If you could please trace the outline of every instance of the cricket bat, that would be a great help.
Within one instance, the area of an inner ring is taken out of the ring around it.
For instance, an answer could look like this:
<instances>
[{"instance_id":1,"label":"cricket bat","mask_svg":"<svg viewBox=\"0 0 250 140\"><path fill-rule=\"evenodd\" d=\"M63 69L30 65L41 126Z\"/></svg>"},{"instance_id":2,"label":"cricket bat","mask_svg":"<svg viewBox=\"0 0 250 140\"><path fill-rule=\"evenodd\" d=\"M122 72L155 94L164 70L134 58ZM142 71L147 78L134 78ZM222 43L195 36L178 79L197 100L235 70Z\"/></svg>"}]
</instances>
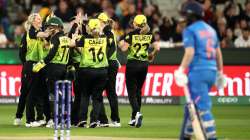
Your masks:
<instances>
[{"instance_id":1,"label":"cricket bat","mask_svg":"<svg viewBox=\"0 0 250 140\"><path fill-rule=\"evenodd\" d=\"M207 140L206 136L203 130L204 130L202 126L199 118L198 113L195 107L193 100L191 99L189 90L187 86L188 85L184 85L183 87L188 107L188 108L190 119L192 126L194 134L196 140Z\"/></svg>"}]
</instances>

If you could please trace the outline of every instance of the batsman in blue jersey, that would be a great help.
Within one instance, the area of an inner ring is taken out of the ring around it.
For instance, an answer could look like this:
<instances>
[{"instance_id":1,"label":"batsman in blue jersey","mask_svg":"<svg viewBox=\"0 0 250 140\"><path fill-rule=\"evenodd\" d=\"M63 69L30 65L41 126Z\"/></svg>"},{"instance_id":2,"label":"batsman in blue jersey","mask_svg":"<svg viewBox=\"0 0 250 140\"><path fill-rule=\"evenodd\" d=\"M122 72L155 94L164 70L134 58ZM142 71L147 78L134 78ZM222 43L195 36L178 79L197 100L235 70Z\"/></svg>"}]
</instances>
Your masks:
<instances>
[{"instance_id":1,"label":"batsman in blue jersey","mask_svg":"<svg viewBox=\"0 0 250 140\"><path fill-rule=\"evenodd\" d=\"M187 84L191 97L195 104L197 111L199 115L201 124L203 128L205 134L208 140L215 140L218 138L216 137L215 122L211 110L212 103L210 98L208 94L212 86L216 83L218 89L224 86L223 63L221 51L219 45L219 41L217 37L216 32L213 28L202 20L203 13L203 9L201 5L197 2L193 1L189 1L184 3L182 7L182 13L187 22L187 26L183 32L183 42L185 51L183 59L179 68L175 72L174 74L177 85L182 86ZM183 124L180 139L183 140L190 140L193 134L193 130L189 116L187 108L185 106L185 111ZM188 68L188 73L186 76L185 72Z\"/></svg>"}]
</instances>

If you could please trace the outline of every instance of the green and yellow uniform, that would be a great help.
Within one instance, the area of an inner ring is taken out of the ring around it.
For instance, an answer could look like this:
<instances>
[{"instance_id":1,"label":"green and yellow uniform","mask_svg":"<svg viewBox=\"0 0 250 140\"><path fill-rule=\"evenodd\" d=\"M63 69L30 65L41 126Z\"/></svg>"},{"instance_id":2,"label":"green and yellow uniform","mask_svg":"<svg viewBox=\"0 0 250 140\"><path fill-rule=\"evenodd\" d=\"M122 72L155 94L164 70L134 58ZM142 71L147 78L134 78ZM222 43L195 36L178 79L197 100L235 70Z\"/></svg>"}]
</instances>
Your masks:
<instances>
[{"instance_id":1,"label":"green and yellow uniform","mask_svg":"<svg viewBox=\"0 0 250 140\"><path fill-rule=\"evenodd\" d=\"M59 32L51 38L50 43L50 49L47 56L44 58L44 62L47 64L48 63L61 64L66 65L68 63L69 57L69 52L70 38L66 37L63 32Z\"/></svg>"},{"instance_id":2,"label":"green and yellow uniform","mask_svg":"<svg viewBox=\"0 0 250 140\"><path fill-rule=\"evenodd\" d=\"M114 40L105 36L101 36L96 38L90 35L85 35L87 36L83 36L75 42L77 47L81 47L81 57L78 76L80 85L81 85L81 100L82 104L81 105L80 116L79 121L80 119L80 123L79 127L84 127L86 124L90 95L92 95L93 105L93 112L91 116L90 123L90 127L96 127L96 123L100 112L100 108L102 103L102 93L106 85L108 72L107 69L109 64L108 63L108 57L114 52L111 50L107 50L110 49L114 49ZM82 123L81 125L81 122L85 122L84 124Z\"/></svg>"},{"instance_id":3,"label":"green and yellow uniform","mask_svg":"<svg viewBox=\"0 0 250 140\"><path fill-rule=\"evenodd\" d=\"M119 111L118 106L118 98L116 92L116 78L120 64L117 58L117 43L116 36L112 29L110 25L106 25L103 30L104 34L113 38L114 42L114 49L113 53L111 53L110 57L108 57L109 66L108 69L108 80L105 88L110 105L111 113L111 119L113 122L120 123ZM108 119L106 113L105 114L104 104L101 108L101 110L99 118L100 122L104 124L107 123L108 123ZM104 14L99 14L102 15L106 15Z\"/></svg>"},{"instance_id":4,"label":"green and yellow uniform","mask_svg":"<svg viewBox=\"0 0 250 140\"><path fill-rule=\"evenodd\" d=\"M144 34L140 34L139 31L140 30L136 30L132 32L131 32L125 37L125 41L130 44L129 48L128 49L128 54L127 59L130 60L148 61L148 51L149 47L153 41L153 37L151 33Z\"/></svg>"},{"instance_id":5,"label":"green and yellow uniform","mask_svg":"<svg viewBox=\"0 0 250 140\"><path fill-rule=\"evenodd\" d=\"M104 37L100 38L85 38L84 41L84 45L82 49L81 50L82 58L81 56L80 67L82 68L86 67L97 68L108 67L107 55L106 51L107 47L107 39Z\"/></svg>"},{"instance_id":6,"label":"green and yellow uniform","mask_svg":"<svg viewBox=\"0 0 250 140\"><path fill-rule=\"evenodd\" d=\"M74 63L80 63L81 59L81 53L74 49L73 49L71 54L73 55L71 55L72 63L76 64Z\"/></svg>"},{"instance_id":7,"label":"green and yellow uniform","mask_svg":"<svg viewBox=\"0 0 250 140\"><path fill-rule=\"evenodd\" d=\"M34 73L32 72L33 64L40 61L44 56L44 50L45 40L41 38L38 38L37 35L42 30L36 30L32 25L25 37L26 45L21 46L23 47L27 47L25 49L25 57L26 63L25 61L24 68L28 70L27 71L26 76L27 74L27 83L29 91L27 98L26 109L26 122L29 123L35 121L35 113L34 108L36 107L37 112L37 116L36 120L43 120L43 100L42 100L44 95L43 94L48 90L45 90L43 86L45 85L45 79L43 76L42 72L38 73Z\"/></svg>"},{"instance_id":8,"label":"green and yellow uniform","mask_svg":"<svg viewBox=\"0 0 250 140\"><path fill-rule=\"evenodd\" d=\"M27 33L26 37L27 47L26 57L26 61L34 61L36 62L42 59L43 55L43 50L45 43L43 39L39 38L31 38L29 33L28 35Z\"/></svg>"},{"instance_id":9,"label":"green and yellow uniform","mask_svg":"<svg viewBox=\"0 0 250 140\"><path fill-rule=\"evenodd\" d=\"M140 34L140 29L136 29L123 37L120 39L123 40L129 44L128 50L128 54L127 58L128 60L126 66L126 74L125 72L126 79L126 83L130 104L132 108L131 123L130 121L129 125L139 127L141 126L141 123L139 124L136 123L136 115L138 116L142 114L140 113L141 107L141 89L146 78L149 63L148 60L148 53L150 45L152 44L154 40L152 34L153 33Z\"/></svg>"}]
</instances>

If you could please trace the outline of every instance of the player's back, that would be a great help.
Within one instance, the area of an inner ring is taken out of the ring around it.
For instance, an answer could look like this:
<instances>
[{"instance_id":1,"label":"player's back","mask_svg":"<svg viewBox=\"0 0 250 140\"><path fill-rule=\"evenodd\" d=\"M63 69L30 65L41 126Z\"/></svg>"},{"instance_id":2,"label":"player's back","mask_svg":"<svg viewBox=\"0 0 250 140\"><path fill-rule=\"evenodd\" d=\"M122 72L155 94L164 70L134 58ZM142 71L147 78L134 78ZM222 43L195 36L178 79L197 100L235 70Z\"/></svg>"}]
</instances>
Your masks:
<instances>
[{"instance_id":1,"label":"player's back","mask_svg":"<svg viewBox=\"0 0 250 140\"><path fill-rule=\"evenodd\" d=\"M215 30L209 25L203 21L198 21L188 26L184 32L188 32L185 34L191 37L188 37L189 41L187 42L191 42L192 47L194 47L195 51L194 57L191 63L189 68L190 70L205 69L209 69L216 70L216 50L215 50L219 45L217 36ZM184 43L185 41L185 36L184 38Z\"/></svg>"}]
</instances>

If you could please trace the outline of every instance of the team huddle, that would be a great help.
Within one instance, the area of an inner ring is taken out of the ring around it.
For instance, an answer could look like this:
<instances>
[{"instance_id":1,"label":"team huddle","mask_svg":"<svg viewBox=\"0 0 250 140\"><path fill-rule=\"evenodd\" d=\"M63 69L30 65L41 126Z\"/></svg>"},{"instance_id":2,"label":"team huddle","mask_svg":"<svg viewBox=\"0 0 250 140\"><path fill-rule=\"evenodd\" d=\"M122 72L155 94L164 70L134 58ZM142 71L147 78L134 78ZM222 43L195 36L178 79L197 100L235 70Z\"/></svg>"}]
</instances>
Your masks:
<instances>
[{"instance_id":1,"label":"team huddle","mask_svg":"<svg viewBox=\"0 0 250 140\"><path fill-rule=\"evenodd\" d=\"M63 29L63 23L61 19L52 15L48 16L43 25L39 14L33 12L29 17L25 25L26 33L23 37L20 49L20 58L23 62L21 94L14 123L15 125L19 125L25 108L26 108L26 127L39 127L45 125L48 127L53 127L53 110L55 83L58 80L72 80L74 88L74 100L72 101L71 124L78 127L87 127L88 109L89 103L91 98L93 108L90 114L90 121L88 127L93 128L98 126L105 127L121 127L119 115L118 102L115 86L117 73L120 66L117 56L117 48L118 44L117 39L112 30L112 20L105 13L101 13L92 18L88 18L79 13L75 16L75 19L70 31L66 34ZM140 113L141 103L141 89L147 74L148 63L152 61L159 50L158 42L154 42L152 34L147 24L147 18L143 15L136 15L133 21L134 30L128 34L120 38L119 45L123 51L128 51L128 60L126 74L129 98L132 108L131 120L128 125L140 127L142 123L142 113ZM109 122L104 108L102 92L106 90L111 109L111 121ZM149 47L153 47L153 51L148 54Z\"/></svg>"},{"instance_id":2,"label":"team huddle","mask_svg":"<svg viewBox=\"0 0 250 140\"><path fill-rule=\"evenodd\" d=\"M133 31L132 31L117 39L112 29L112 20L104 13L100 13L94 17L89 18L79 13L75 16L72 27L68 33L63 32L63 23L61 19L51 14L42 25L41 17L35 13L30 15L26 23L26 33L23 38L20 48L20 58L23 62L21 94L18 105L14 125L20 125L24 110L26 107L26 127L41 127L39 126L53 127L53 108L55 97L54 93L56 81L65 79L73 81L74 92L75 96L72 102L71 121L71 126L92 128L99 127L121 127L116 89L116 77L120 64L117 58L117 49L119 48L124 52L128 52L126 68L126 85L130 104L132 109L131 118L128 124L133 127L141 128L143 116L141 112L141 90L147 74L149 63L153 61L157 53L160 49L158 41L155 41L153 36L147 23L147 18L142 14L134 16L133 23ZM225 78L223 75L223 64L222 57L216 33L209 25L202 21L203 11L202 7L199 3L192 1L188 1L183 6L181 11L187 22L187 26L183 32L183 41L185 52L184 56L179 68L174 73L174 77L177 84L185 89L185 95L188 96L180 138L182 140L190 140L193 134L199 139L203 139L216 140L216 135L214 119L211 112L211 101L208 95L209 91L214 84L219 88L225 87ZM111 115L110 122L105 112L102 93L105 89L110 105ZM194 115L198 116L199 126L203 135L197 133L197 128L194 124L193 115L189 108L192 102L196 111ZM90 122L87 124L88 114L88 107L91 100L92 108L89 118ZM188 69L188 75L184 74L186 69Z\"/></svg>"}]
</instances>

